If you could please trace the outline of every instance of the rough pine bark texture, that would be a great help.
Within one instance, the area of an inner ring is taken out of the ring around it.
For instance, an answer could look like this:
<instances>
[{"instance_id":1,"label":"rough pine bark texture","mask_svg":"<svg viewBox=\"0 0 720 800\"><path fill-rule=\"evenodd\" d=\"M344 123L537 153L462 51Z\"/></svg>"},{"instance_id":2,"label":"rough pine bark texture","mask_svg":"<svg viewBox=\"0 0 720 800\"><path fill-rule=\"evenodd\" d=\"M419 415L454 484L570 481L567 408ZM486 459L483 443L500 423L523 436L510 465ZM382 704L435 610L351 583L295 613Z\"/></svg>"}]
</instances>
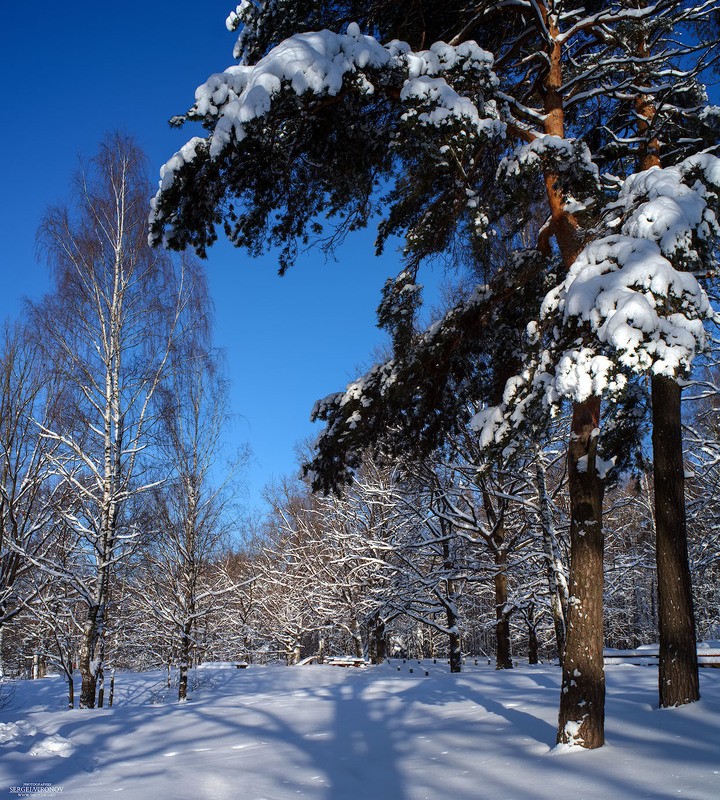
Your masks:
<instances>
[{"instance_id":1,"label":"rough pine bark texture","mask_svg":"<svg viewBox=\"0 0 720 800\"><path fill-rule=\"evenodd\" d=\"M681 388L674 379L654 375L651 379L653 426L652 435L655 503L656 557L658 585L659 669L659 702L662 707L676 706L699 700L699 681L691 578L688 559L681 410ZM644 169L661 166L660 143L652 134L650 125L656 114L654 99L641 94L636 100L639 133L647 138L641 150L640 167ZM643 42L640 55L646 55L646 47Z\"/></svg>"},{"instance_id":2,"label":"rough pine bark texture","mask_svg":"<svg viewBox=\"0 0 720 800\"><path fill-rule=\"evenodd\" d=\"M655 375L652 380L653 432L652 436L655 473L656 554L658 577L658 600L660 645L659 658L659 700L662 707L677 706L698 700L700 696L691 578L688 560L680 411L681 391L679 384L671 379Z\"/></svg>"},{"instance_id":3,"label":"rough pine bark texture","mask_svg":"<svg viewBox=\"0 0 720 800\"><path fill-rule=\"evenodd\" d=\"M602 506L604 486L596 471L596 455L600 405L599 397L591 397L587 402L575 404L568 455L571 508L570 598L566 647L562 671L562 684L557 739L558 744L573 744L592 749L604 745L604 714L605 684L603 654L603 551Z\"/></svg>"},{"instance_id":4,"label":"rough pine bark texture","mask_svg":"<svg viewBox=\"0 0 720 800\"><path fill-rule=\"evenodd\" d=\"M568 466L571 522L570 529L570 593L557 738L557 743L578 745L591 749L604 745L604 714L605 684L603 654L603 551L602 506L605 486L598 476L595 463L600 420L600 397L593 396L574 405L568 456ZM562 61L562 43L556 15L549 13L547 6L540 5L552 45L549 50L549 68L543 84L546 117L544 123L545 134L565 137ZM582 246L582 232L576 219L567 207L565 198L559 188L559 176L546 171L545 182L552 223L548 229L554 236L566 270L572 266ZM539 244L549 254L549 243L540 240Z\"/></svg>"}]
</instances>

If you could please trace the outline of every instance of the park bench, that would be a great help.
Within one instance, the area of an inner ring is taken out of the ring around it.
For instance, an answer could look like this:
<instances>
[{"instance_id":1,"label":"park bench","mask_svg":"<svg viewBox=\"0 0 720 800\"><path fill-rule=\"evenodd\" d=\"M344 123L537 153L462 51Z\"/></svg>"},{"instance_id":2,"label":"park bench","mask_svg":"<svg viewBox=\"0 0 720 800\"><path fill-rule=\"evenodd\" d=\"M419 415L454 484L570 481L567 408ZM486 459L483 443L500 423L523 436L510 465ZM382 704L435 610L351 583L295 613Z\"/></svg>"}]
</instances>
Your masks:
<instances>
[{"instance_id":1,"label":"park bench","mask_svg":"<svg viewBox=\"0 0 720 800\"><path fill-rule=\"evenodd\" d=\"M330 657L325 660L326 664L331 666L350 667L362 667L368 665L364 658L360 658L345 656L338 656L336 657Z\"/></svg>"}]
</instances>

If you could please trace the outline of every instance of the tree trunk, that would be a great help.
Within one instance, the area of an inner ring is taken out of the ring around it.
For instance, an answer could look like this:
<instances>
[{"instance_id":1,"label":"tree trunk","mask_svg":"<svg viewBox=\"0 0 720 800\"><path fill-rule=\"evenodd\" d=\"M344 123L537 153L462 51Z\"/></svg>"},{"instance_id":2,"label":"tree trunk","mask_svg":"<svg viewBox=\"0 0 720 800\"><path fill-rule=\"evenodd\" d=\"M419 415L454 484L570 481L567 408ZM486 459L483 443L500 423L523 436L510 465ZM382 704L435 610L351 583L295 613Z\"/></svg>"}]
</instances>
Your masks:
<instances>
[{"instance_id":1,"label":"tree trunk","mask_svg":"<svg viewBox=\"0 0 720 800\"><path fill-rule=\"evenodd\" d=\"M81 651L79 668L81 673L81 688L79 708L95 708L96 682L96 677L90 671L89 665L85 670Z\"/></svg>"},{"instance_id":2,"label":"tree trunk","mask_svg":"<svg viewBox=\"0 0 720 800\"><path fill-rule=\"evenodd\" d=\"M451 673L460 673L462 670L462 662L461 639L459 630L457 626L457 616L449 610L447 615L449 632L449 660Z\"/></svg>"},{"instance_id":3,"label":"tree trunk","mask_svg":"<svg viewBox=\"0 0 720 800\"><path fill-rule=\"evenodd\" d=\"M534 609L530 609L528 615L528 663L531 665L536 665L539 661L539 645L537 633L536 623L534 615Z\"/></svg>"},{"instance_id":4,"label":"tree trunk","mask_svg":"<svg viewBox=\"0 0 720 800\"><path fill-rule=\"evenodd\" d=\"M566 634L568 610L568 599L569 595L566 576L560 553L547 484L545 465L542 460L542 455L538 450L537 457L536 476L540 507L540 517L543 541L547 580L551 599L551 604L559 665L563 664L566 642Z\"/></svg>"},{"instance_id":5,"label":"tree trunk","mask_svg":"<svg viewBox=\"0 0 720 800\"><path fill-rule=\"evenodd\" d=\"M381 616L377 615L373 621L370 640L371 642L371 660L373 664L381 664L386 660L387 656L386 629L385 622Z\"/></svg>"},{"instance_id":6,"label":"tree trunk","mask_svg":"<svg viewBox=\"0 0 720 800\"><path fill-rule=\"evenodd\" d=\"M451 673L460 673L462 669L462 660L461 639L459 627L458 600L458 590L456 582L452 576L456 569L456 563L454 550L447 531L442 544L444 569L448 576L445 583L445 596L443 602L445 606L449 641L449 661Z\"/></svg>"},{"instance_id":7,"label":"tree trunk","mask_svg":"<svg viewBox=\"0 0 720 800\"><path fill-rule=\"evenodd\" d=\"M68 692L68 709L74 709L74 684L73 675L71 674L67 675Z\"/></svg>"},{"instance_id":8,"label":"tree trunk","mask_svg":"<svg viewBox=\"0 0 720 800\"><path fill-rule=\"evenodd\" d=\"M681 388L675 380L655 375L652 379L653 444L656 529L656 555L658 579L659 641L659 701L661 707L677 706L696 701L700 698L696 637L693 607L691 578L688 560L684 486L684 467L682 453L681 412Z\"/></svg>"},{"instance_id":9,"label":"tree trunk","mask_svg":"<svg viewBox=\"0 0 720 800\"><path fill-rule=\"evenodd\" d=\"M592 749L604 745L604 717L605 683L603 656L603 552L602 507L604 485L596 470L597 435L599 431L600 398L593 397L574 406L568 457L571 510L570 598L565 656L562 672L562 684L557 739L558 744L570 744Z\"/></svg>"},{"instance_id":10,"label":"tree trunk","mask_svg":"<svg viewBox=\"0 0 720 800\"><path fill-rule=\"evenodd\" d=\"M358 620L354 619L352 623L352 638L355 658L360 659L364 657L362 635L360 625Z\"/></svg>"},{"instance_id":11,"label":"tree trunk","mask_svg":"<svg viewBox=\"0 0 720 800\"><path fill-rule=\"evenodd\" d=\"M691 578L688 560L681 413L681 388L675 380L661 376L651 376L653 430L652 434L654 478L656 542L656 561L658 578L659 676L659 702L661 707L676 706L699 700L699 681ZM640 93L635 101L639 135L644 138L640 150L639 167L644 170L661 166L660 143L651 126L657 112L654 97ZM647 56L648 43L643 37L639 46L639 57Z\"/></svg>"},{"instance_id":12,"label":"tree trunk","mask_svg":"<svg viewBox=\"0 0 720 800\"><path fill-rule=\"evenodd\" d=\"M188 675L188 662L180 662L179 669L178 698L179 701L184 701L187 697Z\"/></svg>"},{"instance_id":13,"label":"tree trunk","mask_svg":"<svg viewBox=\"0 0 720 800\"><path fill-rule=\"evenodd\" d=\"M180 646L179 671L178 698L179 701L184 701L187 697L188 679L188 675L190 659L191 639L192 626L190 622L183 628Z\"/></svg>"},{"instance_id":14,"label":"tree trunk","mask_svg":"<svg viewBox=\"0 0 720 800\"><path fill-rule=\"evenodd\" d=\"M103 708L104 702L104 671L101 665L99 669L97 679L98 692L97 693L97 708Z\"/></svg>"},{"instance_id":15,"label":"tree trunk","mask_svg":"<svg viewBox=\"0 0 720 800\"><path fill-rule=\"evenodd\" d=\"M91 606L88 610L88 616L84 626L83 635L80 649L78 666L81 676L81 688L79 708L95 708L96 702L97 677L99 648L99 644L102 637L100 621L102 616L100 606Z\"/></svg>"},{"instance_id":16,"label":"tree trunk","mask_svg":"<svg viewBox=\"0 0 720 800\"><path fill-rule=\"evenodd\" d=\"M595 461L600 418L600 398L595 396L574 404L568 455L571 554L570 559L570 592L557 738L558 744L573 744L596 749L604 744L604 712L605 686L603 656L603 554L602 505L604 486L597 473ZM577 220L568 209L556 174L548 170L544 175L551 220L538 242L538 248L549 256L552 252L549 237L554 236L565 269L570 269L583 245L583 233ZM545 111L544 133L565 137L563 97L562 51L563 45L558 25L558 16L543 5L539 6L550 37L548 69L542 85Z\"/></svg>"},{"instance_id":17,"label":"tree trunk","mask_svg":"<svg viewBox=\"0 0 720 800\"><path fill-rule=\"evenodd\" d=\"M510 627L510 615L506 612L508 598L507 587L507 552L498 548L495 552L495 565L496 569L494 580L496 619L496 669L511 669L513 666L511 652Z\"/></svg>"}]
</instances>

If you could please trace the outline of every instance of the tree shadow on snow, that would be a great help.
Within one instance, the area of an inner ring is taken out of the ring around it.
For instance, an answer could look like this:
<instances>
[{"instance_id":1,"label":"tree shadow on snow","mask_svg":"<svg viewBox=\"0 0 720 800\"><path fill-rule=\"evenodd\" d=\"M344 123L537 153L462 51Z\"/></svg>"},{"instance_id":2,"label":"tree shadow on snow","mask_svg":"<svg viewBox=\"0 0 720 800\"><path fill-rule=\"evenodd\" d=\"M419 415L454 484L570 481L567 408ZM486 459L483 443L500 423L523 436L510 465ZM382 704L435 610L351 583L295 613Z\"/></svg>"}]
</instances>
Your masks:
<instances>
[{"instance_id":1,"label":"tree shadow on snow","mask_svg":"<svg viewBox=\"0 0 720 800\"><path fill-rule=\"evenodd\" d=\"M706 702L717 715L697 714L691 709L658 711L638 699L638 687L614 686L608 697L608 747L597 751L554 755L559 676L530 672L450 675L439 669L427 676L421 667L412 676L387 666L370 670L340 670L332 667L249 671L241 676L227 674L225 692L166 706L127 706L106 710L65 712L44 720L42 729L68 739L75 747L74 757L28 757L25 744L6 754L18 764L17 782L47 782L66 787L66 796L100 797L110 790L122 790L125 797L147 797L147 786L180 800L209 796L216 800L265 797L280 800L299 794L326 800L408 800L412 796L442 797L448 794L458 800L520 797L524 800L547 800L547 787L593 787L587 797L599 798L604 787L614 799L643 796L640 776L610 768L619 751L662 761L662 752L673 746L673 759L708 768L715 764L720 736L720 700L713 695ZM661 800L679 795L669 786L652 797ZM514 767L498 769L500 756ZM627 726L614 725L615 716Z\"/></svg>"}]
</instances>

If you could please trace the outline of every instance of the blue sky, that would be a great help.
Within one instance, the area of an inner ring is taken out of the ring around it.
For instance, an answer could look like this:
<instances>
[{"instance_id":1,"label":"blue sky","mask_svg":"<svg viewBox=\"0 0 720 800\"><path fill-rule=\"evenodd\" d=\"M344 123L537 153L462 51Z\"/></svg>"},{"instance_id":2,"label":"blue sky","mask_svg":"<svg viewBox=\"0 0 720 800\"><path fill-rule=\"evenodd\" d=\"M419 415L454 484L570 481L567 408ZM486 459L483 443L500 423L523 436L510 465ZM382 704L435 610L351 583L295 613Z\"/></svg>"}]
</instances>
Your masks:
<instances>
[{"instance_id":1,"label":"blue sky","mask_svg":"<svg viewBox=\"0 0 720 800\"><path fill-rule=\"evenodd\" d=\"M147 153L152 175L196 131L171 129L166 120L190 107L196 86L231 63L235 36L225 29L225 18L233 6L232 0L151 0L127 0L119 5L73 0L61 5L4 4L0 28L0 75L5 100L0 125L0 151L3 155L0 190L0 319L19 315L23 296L37 298L49 287L46 267L35 258L35 232L46 207L66 198L79 155L91 156L106 133L117 130L132 134ZM216 311L216 343L226 351L232 387L231 405L238 418L228 436L229 449L247 441L255 458L245 474L249 506L261 505L261 490L270 479L296 471L294 445L320 432L308 419L314 401L343 387L372 361L372 352L384 339L375 326L375 313L384 279L398 270L398 255L391 250L383 259L374 258L371 231L349 238L334 261L326 263L321 253L308 254L282 279L272 256L256 260L220 241L211 249L206 267ZM441 276L424 274L423 281L438 284Z\"/></svg>"},{"instance_id":2,"label":"blue sky","mask_svg":"<svg viewBox=\"0 0 720 800\"><path fill-rule=\"evenodd\" d=\"M223 24L233 0L206 0L202 3L128 0L120 4L72 2L53 5L4 4L0 34L0 74L5 102L0 129L0 151L4 155L0 199L0 270L3 281L0 296L0 317L18 316L24 295L36 299L49 287L46 267L35 258L35 232L47 205L64 200L79 155L92 155L106 132L118 130L132 134L148 154L152 177L193 132L171 130L166 120L190 107L196 86L231 63L234 38ZM359 234L344 245L337 262L326 262L320 252L304 258L285 278L279 278L273 257L255 260L221 242L210 252L207 267L216 313L216 344L225 349L232 383L232 407L239 417L230 434L230 443L249 442L255 459L247 471L248 504L255 505L267 480L295 471L294 444L320 431L308 421L313 401L343 387L370 360L372 351L383 339L375 324L375 311L385 277L397 271L398 258L392 251L383 259L373 258L371 234Z\"/></svg>"}]
</instances>

